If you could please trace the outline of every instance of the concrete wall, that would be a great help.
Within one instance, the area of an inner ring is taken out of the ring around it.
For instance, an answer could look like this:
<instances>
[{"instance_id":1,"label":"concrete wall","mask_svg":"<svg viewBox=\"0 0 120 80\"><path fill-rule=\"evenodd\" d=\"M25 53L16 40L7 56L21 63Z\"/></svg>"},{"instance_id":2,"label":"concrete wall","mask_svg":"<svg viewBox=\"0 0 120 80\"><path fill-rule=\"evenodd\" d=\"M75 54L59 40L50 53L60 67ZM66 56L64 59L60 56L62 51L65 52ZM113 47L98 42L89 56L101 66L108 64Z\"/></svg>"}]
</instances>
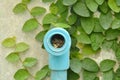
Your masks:
<instances>
[{"instance_id":1,"label":"concrete wall","mask_svg":"<svg viewBox=\"0 0 120 80\"><path fill-rule=\"evenodd\" d=\"M26 33L22 32L21 28L22 28L24 22L30 18L31 17L28 12L22 13L24 14L15 15L12 11L13 7L22 0L0 0L0 43L6 38L9 37L16 36L17 40L17 42L19 42L23 41L29 44L30 46L30 50L25 53L21 54L22 60L26 59L24 58L29 56L36 57L38 60L38 64L34 67L31 69L28 70L34 75L35 75L36 71L37 71L43 67L44 65L48 63L47 60L48 60L48 56L45 50L41 49L41 45L39 41L38 43L34 38L37 33L43 29L40 27L36 30L32 32L28 33ZM14 73L20 68L22 68L22 66L20 62L18 63L12 64L7 61L6 61L5 57L11 52L15 49L10 48L9 50L9 48L5 48L0 44L0 80L14 80L13 77ZM114 55L113 54L109 52L101 51L101 53L95 56L92 56L92 58L96 60L98 63L102 60L107 58L114 59L115 59ZM39 2L42 0L33 0L33 2L29 4L29 8L31 9L32 7L36 5L43 6L47 9L48 9L48 5L46 4L41 3L43 2ZM31 78L30 78L29 80L35 80ZM42 17L40 18L39 19L40 22Z\"/></svg>"}]
</instances>

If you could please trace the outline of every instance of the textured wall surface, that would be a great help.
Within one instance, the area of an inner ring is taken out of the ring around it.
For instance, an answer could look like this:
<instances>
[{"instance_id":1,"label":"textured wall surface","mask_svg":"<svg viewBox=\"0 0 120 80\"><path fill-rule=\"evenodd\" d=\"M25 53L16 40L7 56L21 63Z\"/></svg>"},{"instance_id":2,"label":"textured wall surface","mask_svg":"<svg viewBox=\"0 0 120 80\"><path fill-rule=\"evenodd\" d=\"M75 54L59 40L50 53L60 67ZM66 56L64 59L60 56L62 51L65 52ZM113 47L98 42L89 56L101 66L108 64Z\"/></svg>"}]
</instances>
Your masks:
<instances>
[{"instance_id":1,"label":"textured wall surface","mask_svg":"<svg viewBox=\"0 0 120 80\"><path fill-rule=\"evenodd\" d=\"M28 33L26 33L22 32L21 28L22 28L24 22L30 18L31 17L28 12L22 13L24 14L15 15L12 11L13 7L22 0L0 0L0 43L6 38L9 37L16 36L17 42L19 42L23 41L29 44L30 46L30 50L25 53L27 54L21 54L22 59L24 60L26 56L27 57L29 56L36 57L38 60L38 64L34 67L31 69L28 70L34 75L35 74L37 70L41 69L44 65L48 63L48 56L45 50L41 49L41 45L39 41L38 43L34 38L37 33L43 29L40 27L36 30L32 32ZM13 49L5 48L0 44L0 76L0 80L15 80L13 79L13 75L19 68L23 68L22 67L21 63L18 63L12 64L6 61L5 58L9 53L13 51ZM107 58L108 59L115 59L114 55L112 54L114 53L109 52L101 51L101 53L95 56L93 56L91 57L99 63L102 60ZM47 9L48 9L48 5L46 4L41 3L40 0L33 0L33 2L28 5L30 9L34 6L37 5L43 6ZM38 17L39 21L41 21L41 17ZM31 78L30 78L29 80L35 80Z\"/></svg>"}]
</instances>

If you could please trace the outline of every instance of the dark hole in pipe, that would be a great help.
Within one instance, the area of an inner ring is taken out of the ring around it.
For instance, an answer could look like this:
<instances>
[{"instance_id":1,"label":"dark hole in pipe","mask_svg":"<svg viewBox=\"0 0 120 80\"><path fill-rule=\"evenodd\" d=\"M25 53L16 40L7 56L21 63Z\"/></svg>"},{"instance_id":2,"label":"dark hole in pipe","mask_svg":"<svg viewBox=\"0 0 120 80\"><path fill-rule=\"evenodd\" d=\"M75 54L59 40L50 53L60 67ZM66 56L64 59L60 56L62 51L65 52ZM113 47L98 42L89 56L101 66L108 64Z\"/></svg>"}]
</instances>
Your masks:
<instances>
[{"instance_id":1,"label":"dark hole in pipe","mask_svg":"<svg viewBox=\"0 0 120 80\"><path fill-rule=\"evenodd\" d=\"M51 39L51 44L52 44L54 48L60 48L64 45L65 41L63 36L59 34L56 34L52 36Z\"/></svg>"}]
</instances>

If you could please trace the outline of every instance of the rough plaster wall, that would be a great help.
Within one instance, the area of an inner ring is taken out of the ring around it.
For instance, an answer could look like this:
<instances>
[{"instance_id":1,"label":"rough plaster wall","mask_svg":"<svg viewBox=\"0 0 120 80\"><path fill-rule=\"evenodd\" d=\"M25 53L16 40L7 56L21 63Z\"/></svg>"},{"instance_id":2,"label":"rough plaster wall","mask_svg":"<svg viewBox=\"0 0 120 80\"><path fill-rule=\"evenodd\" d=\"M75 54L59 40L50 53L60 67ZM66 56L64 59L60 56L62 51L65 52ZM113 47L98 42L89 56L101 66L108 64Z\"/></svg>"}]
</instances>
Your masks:
<instances>
[{"instance_id":1,"label":"rough plaster wall","mask_svg":"<svg viewBox=\"0 0 120 80\"><path fill-rule=\"evenodd\" d=\"M12 11L13 7L22 0L0 0L0 43L6 38L9 37L16 36L17 40L17 42L19 42L23 41L29 44L30 46L30 50L25 53L21 54L22 60L26 59L24 58L29 56L36 57L38 60L38 64L33 68L28 70L33 74L35 74L37 70L41 69L44 65L48 63L47 60L48 60L48 56L46 52L44 51L46 50L41 49L41 45L39 41L38 43L34 38L36 33L37 35L37 33L43 29L40 27L36 30L32 32L28 33L25 33L21 31L21 29L23 25L24 22L31 17L28 12L22 13L24 14L15 15ZM0 80L14 80L13 78L13 74L20 68L22 68L22 65L19 63L12 64L6 61L5 58L9 53L13 51L12 47L11 49L2 47L1 44L0 45ZM115 59L115 55L114 57L113 53L109 52L101 51L101 53L95 56L93 56L91 57L99 63L100 63L100 61L107 58L108 59ZM42 0L33 0L33 2L29 4L29 6L30 10L33 6L38 5L43 6L48 9L48 5L46 4L44 4L40 2ZM41 17L38 17L39 21L41 21ZM31 78L30 78L29 80L35 80ZM47 80L49 80L48 78Z\"/></svg>"}]
</instances>

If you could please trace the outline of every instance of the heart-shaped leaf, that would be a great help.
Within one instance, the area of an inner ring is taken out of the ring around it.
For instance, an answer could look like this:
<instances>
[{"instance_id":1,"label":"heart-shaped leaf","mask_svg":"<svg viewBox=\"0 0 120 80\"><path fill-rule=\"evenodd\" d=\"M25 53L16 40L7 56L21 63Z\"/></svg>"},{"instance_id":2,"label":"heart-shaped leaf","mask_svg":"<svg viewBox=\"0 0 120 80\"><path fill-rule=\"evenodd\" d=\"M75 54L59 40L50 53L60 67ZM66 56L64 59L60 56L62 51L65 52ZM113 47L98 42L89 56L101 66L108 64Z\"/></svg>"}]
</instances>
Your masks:
<instances>
[{"instance_id":1,"label":"heart-shaped leaf","mask_svg":"<svg viewBox=\"0 0 120 80\"><path fill-rule=\"evenodd\" d=\"M29 45L23 42L19 42L21 43L16 44L15 52L23 52L29 49Z\"/></svg>"},{"instance_id":2,"label":"heart-shaped leaf","mask_svg":"<svg viewBox=\"0 0 120 80\"><path fill-rule=\"evenodd\" d=\"M106 14L101 13L99 20L101 25L104 29L109 29L111 25L113 19L112 16L111 12L109 12Z\"/></svg>"},{"instance_id":3,"label":"heart-shaped leaf","mask_svg":"<svg viewBox=\"0 0 120 80\"><path fill-rule=\"evenodd\" d=\"M106 59L104 60L100 63L100 70L104 72L107 71L111 70L115 65L116 63L114 60Z\"/></svg>"},{"instance_id":4,"label":"heart-shaped leaf","mask_svg":"<svg viewBox=\"0 0 120 80\"><path fill-rule=\"evenodd\" d=\"M88 8L93 12L97 11L98 5L95 1L96 0L85 0L85 2Z\"/></svg>"},{"instance_id":5,"label":"heart-shaped leaf","mask_svg":"<svg viewBox=\"0 0 120 80\"><path fill-rule=\"evenodd\" d=\"M23 65L26 67L32 67L37 63L37 59L32 57L30 57L26 58L23 62Z\"/></svg>"},{"instance_id":6,"label":"heart-shaped leaf","mask_svg":"<svg viewBox=\"0 0 120 80\"><path fill-rule=\"evenodd\" d=\"M29 77L29 73L24 69L19 69L15 74L14 76L15 80L25 80Z\"/></svg>"},{"instance_id":7,"label":"heart-shaped leaf","mask_svg":"<svg viewBox=\"0 0 120 80\"><path fill-rule=\"evenodd\" d=\"M37 27L38 29L39 24L37 20L34 18L27 20L24 24L22 30L25 32L29 32L35 30Z\"/></svg>"},{"instance_id":8,"label":"heart-shaped leaf","mask_svg":"<svg viewBox=\"0 0 120 80\"><path fill-rule=\"evenodd\" d=\"M34 7L33 9L32 7L30 14L31 12L32 16L38 16L44 14L46 11L46 9L42 7Z\"/></svg>"},{"instance_id":9,"label":"heart-shaped leaf","mask_svg":"<svg viewBox=\"0 0 120 80\"><path fill-rule=\"evenodd\" d=\"M98 72L99 70L99 68L96 62L93 60L89 58L84 58L82 62L82 66L85 70L93 72ZM88 67L88 65L89 65L89 66Z\"/></svg>"},{"instance_id":10,"label":"heart-shaped leaf","mask_svg":"<svg viewBox=\"0 0 120 80\"><path fill-rule=\"evenodd\" d=\"M84 3L80 2L79 2L77 3L73 6L73 8L74 12L79 15L85 17L89 17L90 15L89 11Z\"/></svg>"},{"instance_id":11,"label":"heart-shaped leaf","mask_svg":"<svg viewBox=\"0 0 120 80\"><path fill-rule=\"evenodd\" d=\"M21 13L27 10L26 4L22 3L19 3L13 8L13 12L16 14Z\"/></svg>"}]
</instances>

